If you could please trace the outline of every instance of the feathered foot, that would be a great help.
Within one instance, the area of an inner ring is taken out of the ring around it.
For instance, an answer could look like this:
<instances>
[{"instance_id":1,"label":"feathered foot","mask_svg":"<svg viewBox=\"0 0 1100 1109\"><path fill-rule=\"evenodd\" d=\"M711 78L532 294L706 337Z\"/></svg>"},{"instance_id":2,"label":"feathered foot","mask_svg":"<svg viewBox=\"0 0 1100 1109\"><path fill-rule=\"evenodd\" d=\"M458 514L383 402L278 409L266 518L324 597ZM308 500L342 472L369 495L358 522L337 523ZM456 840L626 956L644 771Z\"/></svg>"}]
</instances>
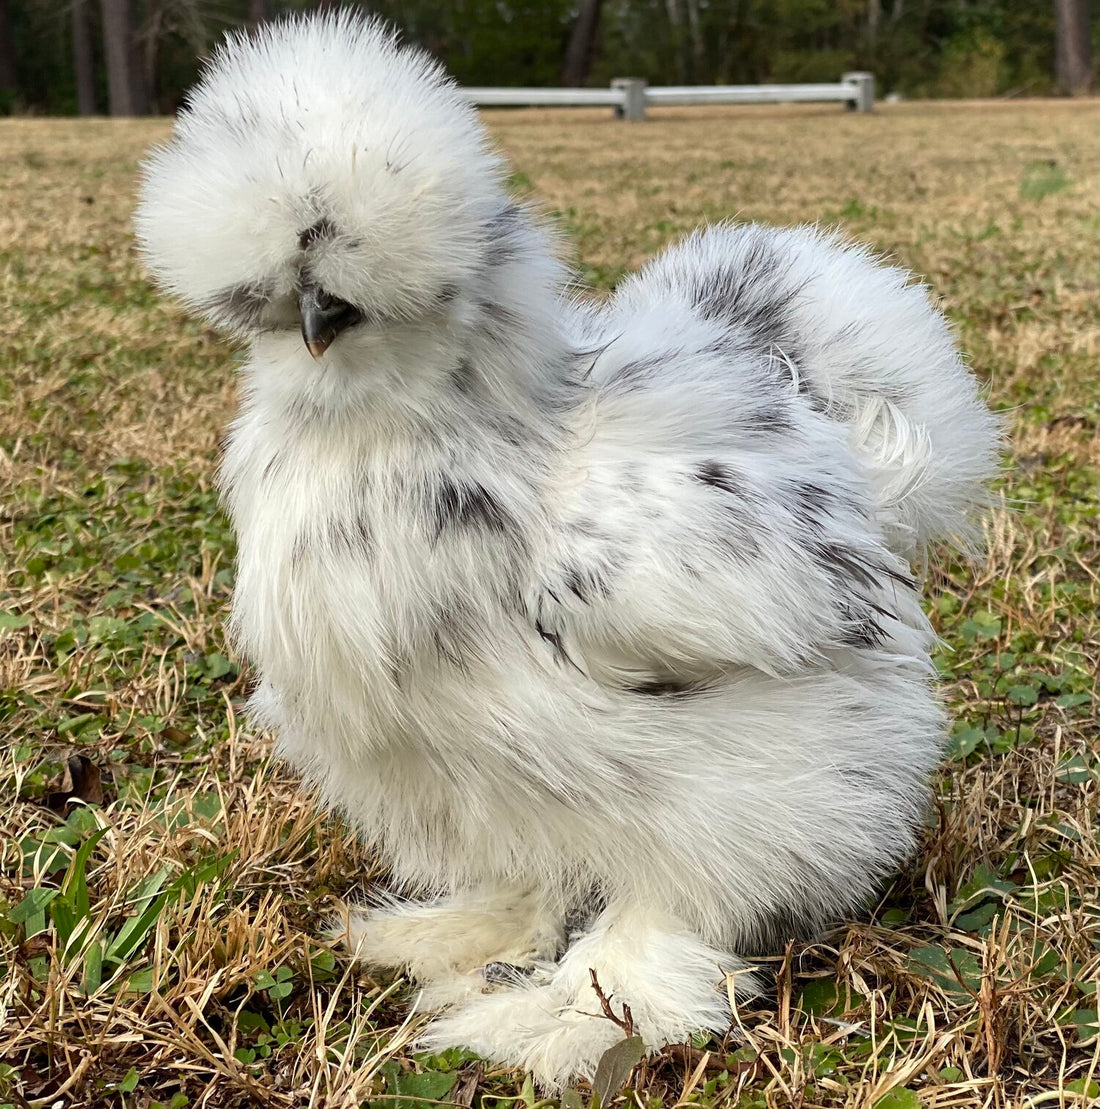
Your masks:
<instances>
[{"instance_id":1,"label":"feathered foot","mask_svg":"<svg viewBox=\"0 0 1100 1109\"><path fill-rule=\"evenodd\" d=\"M600 1056L630 1028L641 1036L650 1051L686 1039L699 1029L723 1033L731 1022L729 982L734 981L738 997L753 996L759 988L739 958L706 945L675 920L651 909L610 907L573 943L556 967L538 967L529 977L468 998L432 1021L421 1040L426 1049L437 1050L458 1046L473 1050L501 1064L526 1068L542 1088L553 1093L576 1078L592 1079Z\"/></svg>"},{"instance_id":2,"label":"feathered foot","mask_svg":"<svg viewBox=\"0 0 1100 1109\"><path fill-rule=\"evenodd\" d=\"M350 912L343 940L357 961L376 968L405 970L422 988L415 1007L432 1010L479 993L496 982L519 980L538 963L555 959L563 943L561 913L556 913L533 891L507 887L468 891L434 901L417 903L388 898L369 910Z\"/></svg>"}]
</instances>

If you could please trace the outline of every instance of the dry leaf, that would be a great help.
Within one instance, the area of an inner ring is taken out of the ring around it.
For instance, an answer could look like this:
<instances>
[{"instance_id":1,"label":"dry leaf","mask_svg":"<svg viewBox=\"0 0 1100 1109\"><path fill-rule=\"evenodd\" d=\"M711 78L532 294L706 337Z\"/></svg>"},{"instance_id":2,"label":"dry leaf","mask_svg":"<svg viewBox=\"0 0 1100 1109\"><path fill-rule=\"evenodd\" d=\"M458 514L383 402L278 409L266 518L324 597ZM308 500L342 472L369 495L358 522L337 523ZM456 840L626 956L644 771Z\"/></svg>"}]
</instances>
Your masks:
<instances>
[{"instance_id":1,"label":"dry leaf","mask_svg":"<svg viewBox=\"0 0 1100 1109\"><path fill-rule=\"evenodd\" d=\"M104 800L101 771L86 755L74 754L68 758L60 790L49 793L45 799L44 805L53 811L64 814L75 799L86 804L102 805Z\"/></svg>"}]
</instances>

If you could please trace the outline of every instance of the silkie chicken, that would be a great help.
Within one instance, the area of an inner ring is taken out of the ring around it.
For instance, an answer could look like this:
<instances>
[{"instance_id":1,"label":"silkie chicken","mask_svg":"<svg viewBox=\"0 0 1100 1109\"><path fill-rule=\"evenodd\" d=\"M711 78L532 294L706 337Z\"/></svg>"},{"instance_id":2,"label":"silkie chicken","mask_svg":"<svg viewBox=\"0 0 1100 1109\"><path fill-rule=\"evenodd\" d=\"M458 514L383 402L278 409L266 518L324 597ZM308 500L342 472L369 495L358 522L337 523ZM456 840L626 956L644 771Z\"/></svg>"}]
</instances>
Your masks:
<instances>
[{"instance_id":1,"label":"silkie chicken","mask_svg":"<svg viewBox=\"0 0 1100 1109\"><path fill-rule=\"evenodd\" d=\"M761 988L746 958L815 933L862 907L913 847L946 727L930 678L931 640L910 566L934 540L970 537L1000 434L925 287L820 230L724 224L687 236L597 304L577 297L547 227L506 192L504 165L467 100L437 64L374 21L343 14L290 20L226 40L192 92L169 142L147 158L136 224L145 259L158 284L212 324L247 343L240 409L227 440L219 481L240 542L230 634L257 674L252 718L277 734L280 751L373 844L392 876L390 891L351 917L347 943L365 965L403 969L417 985L415 1004L433 1014L421 1042L432 1050L456 1045L531 1071L545 1090L587 1076L623 1030L601 1011L599 992L626 1006L649 1049L731 1025L731 1004Z\"/></svg>"}]
</instances>

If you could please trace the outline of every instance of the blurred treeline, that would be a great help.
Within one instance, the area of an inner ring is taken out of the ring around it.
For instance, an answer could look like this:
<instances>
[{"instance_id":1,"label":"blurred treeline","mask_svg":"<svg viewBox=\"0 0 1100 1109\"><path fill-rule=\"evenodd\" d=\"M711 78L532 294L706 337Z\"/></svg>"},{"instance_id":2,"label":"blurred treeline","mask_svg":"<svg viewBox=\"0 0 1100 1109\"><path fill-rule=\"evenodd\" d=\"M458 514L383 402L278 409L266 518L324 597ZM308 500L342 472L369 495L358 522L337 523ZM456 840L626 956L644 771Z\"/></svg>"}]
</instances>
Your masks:
<instances>
[{"instance_id":1,"label":"blurred treeline","mask_svg":"<svg viewBox=\"0 0 1100 1109\"><path fill-rule=\"evenodd\" d=\"M1086 91L1091 84L1095 0L449 0L378 0L360 6L386 17L442 60L462 83L474 85L606 84L614 76L643 76L652 84L695 84L836 81L845 70L866 69L876 73L880 92L910 96L980 97ZM0 0L0 111L134 115L172 112L195 77L202 59L227 28L252 25L292 10L339 5L298 0Z\"/></svg>"}]
</instances>

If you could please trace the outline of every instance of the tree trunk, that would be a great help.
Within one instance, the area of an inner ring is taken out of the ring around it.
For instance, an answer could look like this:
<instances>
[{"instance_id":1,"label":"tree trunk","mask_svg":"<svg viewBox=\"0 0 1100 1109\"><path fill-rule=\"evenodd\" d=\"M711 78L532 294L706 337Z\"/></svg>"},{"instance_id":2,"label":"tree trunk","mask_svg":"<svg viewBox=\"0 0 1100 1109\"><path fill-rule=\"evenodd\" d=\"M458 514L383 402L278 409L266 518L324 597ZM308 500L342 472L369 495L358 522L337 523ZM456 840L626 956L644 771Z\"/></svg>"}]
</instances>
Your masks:
<instances>
[{"instance_id":1,"label":"tree trunk","mask_svg":"<svg viewBox=\"0 0 1100 1109\"><path fill-rule=\"evenodd\" d=\"M666 0L666 8L670 31L670 39L674 49L674 58L677 84L683 85L687 83L686 69L684 51L681 14L677 0Z\"/></svg>"},{"instance_id":2,"label":"tree trunk","mask_svg":"<svg viewBox=\"0 0 1100 1109\"><path fill-rule=\"evenodd\" d=\"M131 9L129 0L101 0L102 30L107 72L109 112L113 118L137 115L134 95L135 83L132 71L132 46Z\"/></svg>"},{"instance_id":3,"label":"tree trunk","mask_svg":"<svg viewBox=\"0 0 1100 1109\"><path fill-rule=\"evenodd\" d=\"M1061 90L1070 95L1082 95L1088 92L1092 79L1090 60L1090 37L1088 0L1055 0L1056 34L1056 81Z\"/></svg>"},{"instance_id":4,"label":"tree trunk","mask_svg":"<svg viewBox=\"0 0 1100 1109\"><path fill-rule=\"evenodd\" d=\"M82 116L92 115L96 113L92 34L89 10L87 0L71 0L73 51L78 114Z\"/></svg>"},{"instance_id":5,"label":"tree trunk","mask_svg":"<svg viewBox=\"0 0 1100 1109\"><path fill-rule=\"evenodd\" d=\"M150 111L150 81L146 72L146 60L136 28L134 9L130 0L101 0L102 31L107 70L109 110L111 117L146 116Z\"/></svg>"},{"instance_id":6,"label":"tree trunk","mask_svg":"<svg viewBox=\"0 0 1100 1109\"><path fill-rule=\"evenodd\" d=\"M0 0L0 96L5 99L14 98L18 91L18 81L11 20L8 0Z\"/></svg>"},{"instance_id":7,"label":"tree trunk","mask_svg":"<svg viewBox=\"0 0 1100 1109\"><path fill-rule=\"evenodd\" d=\"M561 71L561 80L565 87L583 87L587 81L598 29L601 4L602 0L581 0L578 15L569 39Z\"/></svg>"},{"instance_id":8,"label":"tree trunk","mask_svg":"<svg viewBox=\"0 0 1100 1109\"><path fill-rule=\"evenodd\" d=\"M698 0L686 0L686 10L691 48L689 74L689 83L694 84L702 83L702 76L705 65L705 46L703 41Z\"/></svg>"},{"instance_id":9,"label":"tree trunk","mask_svg":"<svg viewBox=\"0 0 1100 1109\"><path fill-rule=\"evenodd\" d=\"M867 0L867 13L866 17L867 39L872 48L877 44L882 15L881 0Z\"/></svg>"},{"instance_id":10,"label":"tree trunk","mask_svg":"<svg viewBox=\"0 0 1100 1109\"><path fill-rule=\"evenodd\" d=\"M144 42L138 32L137 13L131 0L125 0L129 11L129 68L132 91L133 115L142 116L151 114L152 93L155 83L155 67L157 40L156 28L151 28Z\"/></svg>"}]
</instances>

